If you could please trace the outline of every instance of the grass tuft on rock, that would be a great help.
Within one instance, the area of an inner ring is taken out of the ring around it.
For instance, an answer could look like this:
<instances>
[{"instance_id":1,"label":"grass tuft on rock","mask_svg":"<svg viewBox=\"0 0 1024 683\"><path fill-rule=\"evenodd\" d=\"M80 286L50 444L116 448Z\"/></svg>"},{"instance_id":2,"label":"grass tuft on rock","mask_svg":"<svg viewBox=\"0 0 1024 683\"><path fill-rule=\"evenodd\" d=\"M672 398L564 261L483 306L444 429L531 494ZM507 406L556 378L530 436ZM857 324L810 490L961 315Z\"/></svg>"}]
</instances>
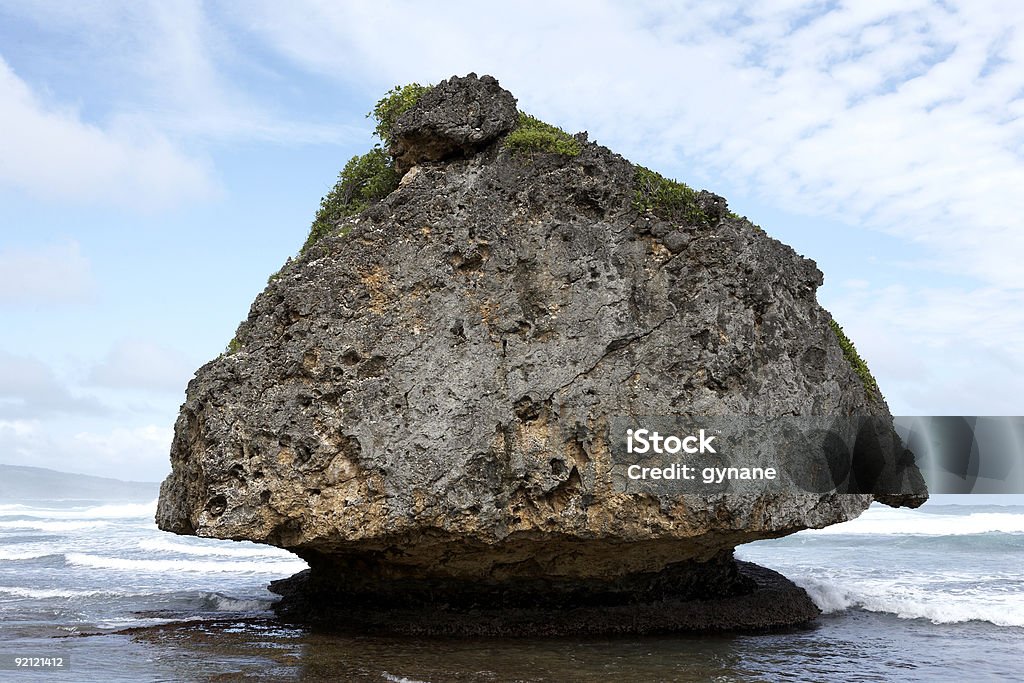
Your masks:
<instances>
[{"instance_id":1,"label":"grass tuft on rock","mask_svg":"<svg viewBox=\"0 0 1024 683\"><path fill-rule=\"evenodd\" d=\"M879 391L877 383L866 363L858 353L852 341L847 337L842 327L832 318L830 325L839 343L845 358L855 372L860 378L869 397L873 397Z\"/></svg>"},{"instance_id":2,"label":"grass tuft on rock","mask_svg":"<svg viewBox=\"0 0 1024 683\"><path fill-rule=\"evenodd\" d=\"M340 220L359 213L367 208L370 204L381 200L397 188L400 178L394 167L391 157L378 145L365 154L352 157L341 172L336 183L327 195L323 197L302 250L304 252L320 239L330 234Z\"/></svg>"},{"instance_id":3,"label":"grass tuft on rock","mask_svg":"<svg viewBox=\"0 0 1024 683\"><path fill-rule=\"evenodd\" d=\"M637 211L644 212L650 211L657 216L666 220L692 225L707 223L710 219L697 203L697 192L684 183L667 178L658 173L640 165L634 165L635 196L633 206Z\"/></svg>"},{"instance_id":4,"label":"grass tuft on rock","mask_svg":"<svg viewBox=\"0 0 1024 683\"><path fill-rule=\"evenodd\" d=\"M300 253L304 253L314 244L334 231L338 222L361 212L374 203L383 199L398 187L400 176L395 169L393 159L380 144L376 144L367 154L353 156L341 171L335 184L322 199ZM386 146L391 142L390 132L397 118L416 104L423 95L433 87L413 83L403 86L396 86L387 92L367 115L378 123L373 132Z\"/></svg>"},{"instance_id":5,"label":"grass tuft on rock","mask_svg":"<svg viewBox=\"0 0 1024 683\"><path fill-rule=\"evenodd\" d=\"M515 154L553 153L568 156L578 156L581 151L580 144L575 138L559 127L546 123L524 112L520 112L518 124L506 136L502 147Z\"/></svg>"},{"instance_id":6,"label":"grass tuft on rock","mask_svg":"<svg viewBox=\"0 0 1024 683\"><path fill-rule=\"evenodd\" d=\"M739 214L731 210L726 212L726 218L737 221L743 222L758 232L763 234L767 234L765 230L759 225L750 220L748 217Z\"/></svg>"}]
</instances>

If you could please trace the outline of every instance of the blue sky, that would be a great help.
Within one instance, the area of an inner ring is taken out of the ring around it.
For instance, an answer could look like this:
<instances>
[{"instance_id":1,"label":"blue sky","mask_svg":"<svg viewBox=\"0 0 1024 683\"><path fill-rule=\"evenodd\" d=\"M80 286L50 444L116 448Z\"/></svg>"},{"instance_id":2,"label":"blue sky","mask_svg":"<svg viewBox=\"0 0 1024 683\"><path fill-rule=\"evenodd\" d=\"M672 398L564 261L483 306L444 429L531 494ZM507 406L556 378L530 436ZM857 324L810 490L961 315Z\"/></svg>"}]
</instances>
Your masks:
<instances>
[{"instance_id":1,"label":"blue sky","mask_svg":"<svg viewBox=\"0 0 1024 683\"><path fill-rule=\"evenodd\" d=\"M152 481L164 476L173 421L192 371L221 352L268 276L301 246L316 206L346 160L373 144L365 112L393 84L435 82L454 74L491 73L519 98L521 108L572 131L582 130L628 158L729 198L731 207L817 262L827 278L818 298L849 331L897 414L1020 414L1024 341L1024 10L1017 2L904 2L622 3L225 2L0 2L0 461Z\"/></svg>"}]
</instances>

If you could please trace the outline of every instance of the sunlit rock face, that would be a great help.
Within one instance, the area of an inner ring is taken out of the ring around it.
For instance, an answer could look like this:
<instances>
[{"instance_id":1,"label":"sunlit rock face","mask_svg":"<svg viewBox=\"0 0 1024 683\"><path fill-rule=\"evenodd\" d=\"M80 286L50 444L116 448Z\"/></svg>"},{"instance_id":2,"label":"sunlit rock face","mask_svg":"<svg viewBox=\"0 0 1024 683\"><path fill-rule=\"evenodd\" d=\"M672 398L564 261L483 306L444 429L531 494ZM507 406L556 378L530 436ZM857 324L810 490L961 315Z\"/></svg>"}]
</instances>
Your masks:
<instances>
[{"instance_id":1,"label":"sunlit rock face","mask_svg":"<svg viewBox=\"0 0 1024 683\"><path fill-rule=\"evenodd\" d=\"M850 520L868 507L873 495L803 492L705 495L625 493L613 486L608 420L621 415L889 415L881 395L865 386L847 361L814 294L823 279L815 264L726 210L723 198L700 192L701 221L672 222L636 208L635 169L628 161L579 135L580 155L511 153L501 142L516 123L515 99L491 78L470 76L440 84L396 122L394 152L405 175L398 189L288 264L257 298L238 332L239 350L203 365L190 385L175 428L171 474L162 486L157 522L164 530L207 537L252 540L288 549L310 562L309 587L353 604L414 605L427 592L523 607L529 596L547 594L564 606L582 592L618 605L671 594L683 601L752 593L756 582L730 559L735 545ZM888 497L890 503L921 504L918 496ZM807 605L790 622L814 616Z\"/></svg>"}]
</instances>

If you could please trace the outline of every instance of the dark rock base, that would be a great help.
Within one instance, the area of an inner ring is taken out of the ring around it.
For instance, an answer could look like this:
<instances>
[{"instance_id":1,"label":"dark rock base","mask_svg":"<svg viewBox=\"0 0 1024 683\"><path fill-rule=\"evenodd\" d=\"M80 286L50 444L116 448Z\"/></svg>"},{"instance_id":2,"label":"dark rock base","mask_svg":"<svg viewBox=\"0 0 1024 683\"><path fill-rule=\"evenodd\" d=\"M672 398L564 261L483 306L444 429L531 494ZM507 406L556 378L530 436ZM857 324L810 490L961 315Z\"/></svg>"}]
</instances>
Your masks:
<instances>
[{"instance_id":1,"label":"dark rock base","mask_svg":"<svg viewBox=\"0 0 1024 683\"><path fill-rule=\"evenodd\" d=\"M673 566L657 574L629 578L595 592L594 586L582 586L572 593L559 586L546 593L520 586L516 588L428 583L402 581L382 589L378 595L362 592L355 594L324 587L309 570L270 585L270 590L283 596L274 609L282 620L338 631L377 634L458 636L535 636L649 634L766 630L797 626L813 620L821 613L805 591L778 573L751 563L730 560L707 563L698 571L691 565ZM635 590L626 594L624 586Z\"/></svg>"}]
</instances>

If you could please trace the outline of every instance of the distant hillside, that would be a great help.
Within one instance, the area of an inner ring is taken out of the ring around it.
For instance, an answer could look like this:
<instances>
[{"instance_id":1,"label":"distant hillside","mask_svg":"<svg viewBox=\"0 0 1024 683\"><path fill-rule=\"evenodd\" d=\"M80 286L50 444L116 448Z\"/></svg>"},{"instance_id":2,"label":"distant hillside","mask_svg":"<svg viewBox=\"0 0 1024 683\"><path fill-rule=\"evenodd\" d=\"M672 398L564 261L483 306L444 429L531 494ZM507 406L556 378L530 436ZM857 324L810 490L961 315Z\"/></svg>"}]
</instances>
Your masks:
<instances>
[{"instance_id":1,"label":"distant hillside","mask_svg":"<svg viewBox=\"0 0 1024 683\"><path fill-rule=\"evenodd\" d=\"M68 499L106 501L147 502L158 496L159 484L152 482L133 482L101 477L62 472L43 468L0 464L0 501L31 501Z\"/></svg>"}]
</instances>

